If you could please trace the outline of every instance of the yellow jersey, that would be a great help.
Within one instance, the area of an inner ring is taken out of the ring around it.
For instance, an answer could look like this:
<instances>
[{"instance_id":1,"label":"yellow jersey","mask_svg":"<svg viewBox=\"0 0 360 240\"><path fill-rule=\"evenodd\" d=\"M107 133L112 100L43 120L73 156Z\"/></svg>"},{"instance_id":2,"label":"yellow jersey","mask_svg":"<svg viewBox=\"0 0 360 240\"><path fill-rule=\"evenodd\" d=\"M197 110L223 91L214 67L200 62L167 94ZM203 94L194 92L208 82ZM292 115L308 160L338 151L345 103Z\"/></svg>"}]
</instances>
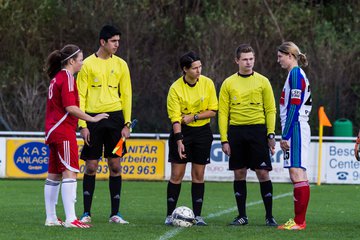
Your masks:
<instances>
[{"instance_id":1,"label":"yellow jersey","mask_svg":"<svg viewBox=\"0 0 360 240\"><path fill-rule=\"evenodd\" d=\"M77 84L80 101L80 108L85 112L92 113L113 112L122 110L125 122L131 122L132 94L132 89L129 69L127 63L118 56L114 55L107 59L102 59L96 56L96 54L93 54L86 58L82 67L77 76ZM86 127L86 122L82 120L79 120L79 127Z\"/></svg>"},{"instance_id":2,"label":"yellow jersey","mask_svg":"<svg viewBox=\"0 0 360 240\"><path fill-rule=\"evenodd\" d=\"M264 76L254 71L252 75L243 76L238 73L236 73L225 79L221 87L219 97L219 113L218 113L220 137L222 142L228 141L227 137L228 127L230 125L245 125L266 124L268 134L275 132L276 110L276 105L272 88L268 79Z\"/></svg>"},{"instance_id":3,"label":"yellow jersey","mask_svg":"<svg viewBox=\"0 0 360 240\"><path fill-rule=\"evenodd\" d=\"M204 111L209 110L218 111L218 102L215 88L214 84L212 80L206 76L200 75L199 79L194 86L191 86L185 81L183 76L178 79L171 85L167 98L167 107L168 115L172 123L178 122L181 123L182 117L183 115L194 114L198 114ZM190 122L187 126L196 127L202 126L210 122L210 118Z\"/></svg>"}]
</instances>

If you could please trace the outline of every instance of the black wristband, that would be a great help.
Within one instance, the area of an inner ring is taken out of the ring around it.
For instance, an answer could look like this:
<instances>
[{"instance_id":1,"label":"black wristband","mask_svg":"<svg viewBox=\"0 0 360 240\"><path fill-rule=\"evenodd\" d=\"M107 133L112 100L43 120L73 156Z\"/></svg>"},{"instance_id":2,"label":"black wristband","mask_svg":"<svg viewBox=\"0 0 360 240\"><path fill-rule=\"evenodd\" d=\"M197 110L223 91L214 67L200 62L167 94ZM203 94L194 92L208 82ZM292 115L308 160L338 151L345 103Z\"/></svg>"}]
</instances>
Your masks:
<instances>
[{"instance_id":1,"label":"black wristband","mask_svg":"<svg viewBox=\"0 0 360 240\"><path fill-rule=\"evenodd\" d=\"M174 133L174 138L176 142L179 140L183 140L183 136L181 132L177 133Z\"/></svg>"}]
</instances>

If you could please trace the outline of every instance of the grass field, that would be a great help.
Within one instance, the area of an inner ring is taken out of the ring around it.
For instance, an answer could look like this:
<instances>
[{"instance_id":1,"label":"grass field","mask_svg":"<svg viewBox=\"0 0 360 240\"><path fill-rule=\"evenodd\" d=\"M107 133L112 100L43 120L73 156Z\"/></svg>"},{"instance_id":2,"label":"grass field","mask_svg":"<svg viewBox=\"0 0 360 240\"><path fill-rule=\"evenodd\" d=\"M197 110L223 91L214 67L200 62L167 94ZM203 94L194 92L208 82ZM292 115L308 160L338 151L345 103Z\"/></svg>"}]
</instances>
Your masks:
<instances>
[{"instance_id":1,"label":"grass field","mask_svg":"<svg viewBox=\"0 0 360 240\"><path fill-rule=\"evenodd\" d=\"M359 239L359 221L360 211L358 210L360 201L359 186L355 185L334 185L312 186L311 191L311 198L307 218L307 227L306 231L296 232L282 231L264 226L264 211L257 183L248 183L248 201L247 214L249 218L249 225L241 227L232 227L227 224L236 216L235 202L232 191L232 183L207 183L203 211L203 215L209 226L205 227L177 228L164 225L166 206L166 182L148 182L124 181L121 202L121 212L125 219L129 221L129 225L108 224L108 220L110 208L108 185L108 181L97 181L92 213L93 229L66 229L62 227L44 227L45 215L43 193L44 180L0 180L0 239L33 239L37 240L46 239L83 239L87 240L108 239L202 239L332 239ZM274 215L278 222L282 223L293 216L292 189L291 184L274 184ZM185 205L191 207L190 196L190 183L184 181L178 205ZM78 181L78 192L77 213L79 217L82 212L82 197L80 193L82 188L82 182ZM64 218L63 208L60 200L58 207L58 217Z\"/></svg>"}]
</instances>

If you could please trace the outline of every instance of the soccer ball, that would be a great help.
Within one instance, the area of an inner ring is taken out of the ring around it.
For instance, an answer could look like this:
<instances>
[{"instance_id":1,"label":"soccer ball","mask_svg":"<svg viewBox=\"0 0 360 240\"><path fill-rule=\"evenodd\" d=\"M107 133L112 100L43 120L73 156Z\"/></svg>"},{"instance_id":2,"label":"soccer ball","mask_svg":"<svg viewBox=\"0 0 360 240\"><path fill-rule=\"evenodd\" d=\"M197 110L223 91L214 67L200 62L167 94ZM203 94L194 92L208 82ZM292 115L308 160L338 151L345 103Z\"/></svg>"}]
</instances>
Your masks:
<instances>
[{"instance_id":1,"label":"soccer ball","mask_svg":"<svg viewBox=\"0 0 360 240\"><path fill-rule=\"evenodd\" d=\"M172 215L173 223L172 221L173 226L182 227L191 227L195 222L195 216L192 210L189 208L185 206L179 206L181 207L177 207L173 212Z\"/></svg>"}]
</instances>

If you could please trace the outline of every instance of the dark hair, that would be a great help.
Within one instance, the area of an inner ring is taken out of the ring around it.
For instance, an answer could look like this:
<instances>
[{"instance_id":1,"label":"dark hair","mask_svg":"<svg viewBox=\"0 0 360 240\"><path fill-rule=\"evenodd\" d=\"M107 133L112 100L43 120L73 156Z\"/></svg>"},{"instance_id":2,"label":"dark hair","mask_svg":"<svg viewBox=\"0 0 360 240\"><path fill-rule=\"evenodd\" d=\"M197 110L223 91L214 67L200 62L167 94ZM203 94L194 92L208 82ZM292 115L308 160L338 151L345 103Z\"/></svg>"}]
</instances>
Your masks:
<instances>
[{"instance_id":1,"label":"dark hair","mask_svg":"<svg viewBox=\"0 0 360 240\"><path fill-rule=\"evenodd\" d=\"M61 50L56 50L49 54L46 61L44 69L48 76L52 79L62 68L62 67L66 65L70 59L76 59L78 55L81 51L79 47L75 45L71 44L69 44L64 46Z\"/></svg>"},{"instance_id":2,"label":"dark hair","mask_svg":"<svg viewBox=\"0 0 360 240\"><path fill-rule=\"evenodd\" d=\"M254 55L255 57L255 52L253 48L252 48L250 44L241 44L236 50L235 55L237 59L241 59L240 58L241 53L247 53L252 52Z\"/></svg>"},{"instance_id":3,"label":"dark hair","mask_svg":"<svg viewBox=\"0 0 360 240\"><path fill-rule=\"evenodd\" d=\"M99 36L99 40L103 39L104 40L107 42L108 40L109 39L116 35L122 36L120 30L115 27L116 26L108 25L104 25L100 31Z\"/></svg>"},{"instance_id":4,"label":"dark hair","mask_svg":"<svg viewBox=\"0 0 360 240\"><path fill-rule=\"evenodd\" d=\"M182 71L184 67L189 68L191 67L192 63L196 61L200 61L201 60L199 56L194 52L192 51L190 51L184 54L184 55L180 57L180 66Z\"/></svg>"}]
</instances>

